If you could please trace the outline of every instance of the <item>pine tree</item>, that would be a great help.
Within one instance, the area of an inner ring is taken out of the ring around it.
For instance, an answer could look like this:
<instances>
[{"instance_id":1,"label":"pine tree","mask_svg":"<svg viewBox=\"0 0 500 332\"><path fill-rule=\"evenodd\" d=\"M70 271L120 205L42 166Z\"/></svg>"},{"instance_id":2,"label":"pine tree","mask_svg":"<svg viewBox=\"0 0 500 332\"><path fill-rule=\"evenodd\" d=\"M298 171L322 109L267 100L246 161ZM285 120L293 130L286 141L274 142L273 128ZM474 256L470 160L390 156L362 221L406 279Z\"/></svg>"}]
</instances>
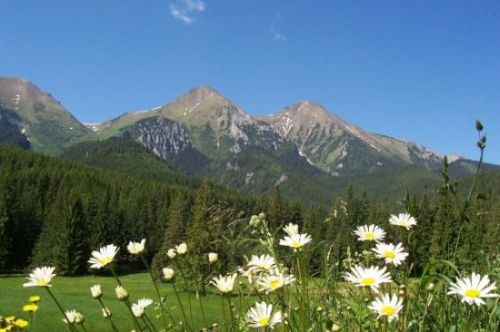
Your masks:
<instances>
[{"instance_id":1,"label":"pine tree","mask_svg":"<svg viewBox=\"0 0 500 332\"><path fill-rule=\"evenodd\" d=\"M188 244L189 274L190 279L197 290L204 292L205 288L205 279L209 270L209 265L206 256L209 252L215 251L214 241L219 236L219 231L215 228L217 227L212 214L216 209L216 199L213 190L212 184L208 181L204 180L201 185L196 194L193 210L193 219L187 231Z\"/></svg>"},{"instance_id":2,"label":"pine tree","mask_svg":"<svg viewBox=\"0 0 500 332\"><path fill-rule=\"evenodd\" d=\"M167 253L169 249L182 242L186 241L186 230L190 215L190 201L188 197L186 197L184 193L179 193L174 198L170 207L164 231L162 243L160 248L154 257L153 262L153 266L156 271L159 271L169 263Z\"/></svg>"},{"instance_id":3,"label":"pine tree","mask_svg":"<svg viewBox=\"0 0 500 332\"><path fill-rule=\"evenodd\" d=\"M10 267L6 265L10 260L11 244L11 240L9 236L9 229L8 231L9 224L9 220L4 202L1 191L0 194L0 271L5 271Z\"/></svg>"},{"instance_id":4,"label":"pine tree","mask_svg":"<svg viewBox=\"0 0 500 332\"><path fill-rule=\"evenodd\" d=\"M69 199L66 224L68 235L66 247L66 273L70 275L76 275L83 274L86 270L87 261L90 255L90 249L88 239L89 230L87 220L84 215L82 201L77 197L71 197Z\"/></svg>"}]
</instances>

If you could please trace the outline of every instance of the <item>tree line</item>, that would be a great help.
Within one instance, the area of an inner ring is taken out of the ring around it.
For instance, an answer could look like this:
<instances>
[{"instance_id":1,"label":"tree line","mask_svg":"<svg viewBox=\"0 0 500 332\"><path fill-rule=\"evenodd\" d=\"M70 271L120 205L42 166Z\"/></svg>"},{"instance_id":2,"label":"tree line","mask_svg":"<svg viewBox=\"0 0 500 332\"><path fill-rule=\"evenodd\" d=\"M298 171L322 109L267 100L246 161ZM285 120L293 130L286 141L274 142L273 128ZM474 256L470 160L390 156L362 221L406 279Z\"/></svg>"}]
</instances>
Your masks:
<instances>
[{"instance_id":1,"label":"tree line","mask_svg":"<svg viewBox=\"0 0 500 332\"><path fill-rule=\"evenodd\" d=\"M189 279L199 281L200 286L215 267L210 265L206 256L209 252L217 252L220 258L216 267L218 271L227 271L245 263L245 254L250 255L256 250L248 230L248 221L252 215L264 212L270 229L275 231L276 241L284 234L278 229L291 222L299 225L313 237L315 245L309 253L309 263L317 275L327 272L326 266L333 266L339 274L354 260L363 258L353 256L353 252L363 252L363 243L357 241L352 233L354 227L366 224L384 225L391 214L407 211L417 219L418 224L408 240L394 230L387 229L391 239L409 244L409 263L414 275L419 275L424 267L438 257L449 257L457 264L479 269L479 265L498 258L500 207L500 176L493 174L483 175L478 184L482 194L474 196L465 212L460 209L460 201L465 195L451 189L450 184L446 182L432 195L405 195L395 206L394 202L380 202L368 200L365 194L355 193L355 188L350 188L344 197L332 197L331 205L303 205L283 199L277 186L269 197L251 197L219 189L207 181L201 181L197 186L165 183L134 178L120 172L115 172L17 149L4 145L0 147L0 273L22 272L31 266L54 265L61 274L78 275L89 273L87 261L92 251L106 244L113 243L124 249L129 240L147 239L147 259L158 269L168 264L168 249L182 242L187 242L189 250L187 263L193 276ZM123 254L119 266L123 269L133 271L140 268Z\"/></svg>"}]
</instances>

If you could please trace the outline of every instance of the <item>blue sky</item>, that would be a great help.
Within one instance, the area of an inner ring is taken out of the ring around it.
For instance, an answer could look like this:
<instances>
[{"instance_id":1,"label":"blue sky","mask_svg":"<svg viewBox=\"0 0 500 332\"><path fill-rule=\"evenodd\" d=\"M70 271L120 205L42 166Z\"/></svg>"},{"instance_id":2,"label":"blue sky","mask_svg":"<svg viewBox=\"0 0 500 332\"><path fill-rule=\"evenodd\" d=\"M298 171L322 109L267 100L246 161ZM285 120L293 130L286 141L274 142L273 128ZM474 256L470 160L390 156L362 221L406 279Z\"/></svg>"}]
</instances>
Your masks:
<instances>
[{"instance_id":1,"label":"blue sky","mask_svg":"<svg viewBox=\"0 0 500 332\"><path fill-rule=\"evenodd\" d=\"M484 121L488 138L487 161L500 163L500 2L495 0L386 1L284 0L61 0L2 0L0 4L0 43L0 75L23 77L33 81L58 99L82 122L101 122L125 112L162 105L195 86L210 85L252 114L273 113L300 99L315 100L343 118L368 130L418 142L440 153L456 153L476 159L474 122L477 117Z\"/></svg>"}]
</instances>

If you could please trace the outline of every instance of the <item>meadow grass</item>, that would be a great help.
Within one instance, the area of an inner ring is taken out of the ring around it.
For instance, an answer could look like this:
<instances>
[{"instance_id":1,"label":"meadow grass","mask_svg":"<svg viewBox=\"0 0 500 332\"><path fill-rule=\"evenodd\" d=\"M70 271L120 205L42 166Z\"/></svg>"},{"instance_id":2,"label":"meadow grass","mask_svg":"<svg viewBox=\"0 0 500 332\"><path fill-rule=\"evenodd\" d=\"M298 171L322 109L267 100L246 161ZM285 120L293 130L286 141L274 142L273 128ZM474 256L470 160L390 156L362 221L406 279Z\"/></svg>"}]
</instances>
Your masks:
<instances>
[{"instance_id":1,"label":"meadow grass","mask_svg":"<svg viewBox=\"0 0 500 332\"><path fill-rule=\"evenodd\" d=\"M104 295L103 300L106 306L110 308L113 314L114 322L120 331L129 331L133 329L133 324L127 309L124 304L117 300L115 293L116 281L113 277L97 276L69 277L57 276L52 283L52 291L61 303L65 310L74 309L82 313L85 317L85 325L88 331L112 331L109 323L102 317L101 308L97 300L91 298L90 287L96 284L100 284ZM46 291L41 288L25 288L21 285L27 280L24 276L0 276L0 316L7 316L14 315L28 320L29 315L21 310L23 306L31 295L38 295L42 298L38 310L35 314L33 325L30 331L44 332L49 331L67 331L67 327L62 321L62 315ZM155 299L156 295L148 273L137 273L120 277L125 287L129 293L131 302L135 302L140 298L147 297ZM221 310L220 296L213 294L207 294L203 299L203 305L208 322L221 324L220 310ZM172 314L176 322L183 321L171 284L159 283L161 294L167 296L167 307L172 310ZM194 326L199 328L204 326L198 303L195 298L195 294L191 294L193 313ZM160 314L159 310L149 308L147 312L152 321L159 327L160 321L155 317ZM180 297L186 307L188 306L188 293L180 290Z\"/></svg>"}]
</instances>

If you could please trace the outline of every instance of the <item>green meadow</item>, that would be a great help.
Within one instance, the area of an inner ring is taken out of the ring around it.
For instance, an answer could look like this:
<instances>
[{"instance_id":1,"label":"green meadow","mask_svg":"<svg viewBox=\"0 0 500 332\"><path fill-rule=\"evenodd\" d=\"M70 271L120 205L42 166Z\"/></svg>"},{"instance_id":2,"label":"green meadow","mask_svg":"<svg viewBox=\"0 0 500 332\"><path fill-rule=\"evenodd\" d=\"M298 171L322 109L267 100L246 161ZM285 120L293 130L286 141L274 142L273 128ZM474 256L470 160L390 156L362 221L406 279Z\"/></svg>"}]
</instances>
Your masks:
<instances>
[{"instance_id":1,"label":"green meadow","mask_svg":"<svg viewBox=\"0 0 500 332\"><path fill-rule=\"evenodd\" d=\"M96 284L100 284L103 292L103 300L106 306L111 309L113 321L120 331L129 331L133 329L133 323L125 305L116 298L114 290L117 281L111 277L94 276L74 277L67 277L57 276L52 283L52 290L54 294L66 310L74 309L82 313L85 317L85 326L88 331L112 331L110 324L103 318L99 302L91 297L90 287ZM27 279L23 276L1 276L0 281L0 316L8 316L13 315L29 320L29 315L21 310L31 295L38 295L42 298L38 310L35 314L30 331L42 332L51 331L67 331L67 327L62 321L62 315L45 289L37 287L24 289L23 284ZM140 298L147 297L156 300L156 295L148 273L138 273L119 277L130 295L130 301L135 302ZM220 311L221 307L221 297L212 293L203 297L203 307L209 324L216 322L221 323ZM159 285L162 295L166 294L168 308L172 309L172 314L176 322L181 322L182 318L174 292L170 284L160 283ZM194 326L200 328L205 325L194 292L191 296ZM150 319L159 327L159 320L155 317L161 313L152 306L146 309ZM189 312L188 293L180 290L180 297Z\"/></svg>"}]
</instances>

